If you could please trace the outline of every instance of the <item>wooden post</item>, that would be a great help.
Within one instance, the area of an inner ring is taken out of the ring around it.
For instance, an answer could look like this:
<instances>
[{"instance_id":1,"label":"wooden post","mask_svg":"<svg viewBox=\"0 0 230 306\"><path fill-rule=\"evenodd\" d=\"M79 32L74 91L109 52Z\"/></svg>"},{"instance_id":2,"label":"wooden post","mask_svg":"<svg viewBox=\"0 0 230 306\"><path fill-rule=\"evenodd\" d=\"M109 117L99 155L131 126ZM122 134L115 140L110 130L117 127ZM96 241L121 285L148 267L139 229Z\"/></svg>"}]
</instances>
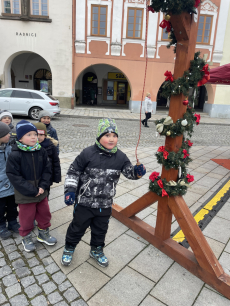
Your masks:
<instances>
[{"instance_id":1,"label":"wooden post","mask_svg":"<svg viewBox=\"0 0 230 306\"><path fill-rule=\"evenodd\" d=\"M149 192L124 209L115 204L112 209L113 216L170 257L186 269L201 279L228 298L230 299L230 278L223 270L193 217L188 207L182 197L158 197L154 192ZM198 25L198 19L193 15L186 13L182 13L184 14L171 16L171 21L177 40L177 48L174 75L174 79L180 78L190 65L190 61L194 59L195 50ZM173 213L180 226L193 251L193 253L180 245L170 238L172 215ZM150 226L135 216L136 214L158 200L158 211L157 215L156 228ZM182 94L171 97L169 112L169 116L171 116L174 122L183 117L187 107L182 103L185 98ZM167 137L165 144L166 150L171 151L178 152L182 144L183 135L175 138ZM173 169L168 171L163 167L161 177L168 181L172 180L177 181L178 171Z\"/></svg>"}]
</instances>

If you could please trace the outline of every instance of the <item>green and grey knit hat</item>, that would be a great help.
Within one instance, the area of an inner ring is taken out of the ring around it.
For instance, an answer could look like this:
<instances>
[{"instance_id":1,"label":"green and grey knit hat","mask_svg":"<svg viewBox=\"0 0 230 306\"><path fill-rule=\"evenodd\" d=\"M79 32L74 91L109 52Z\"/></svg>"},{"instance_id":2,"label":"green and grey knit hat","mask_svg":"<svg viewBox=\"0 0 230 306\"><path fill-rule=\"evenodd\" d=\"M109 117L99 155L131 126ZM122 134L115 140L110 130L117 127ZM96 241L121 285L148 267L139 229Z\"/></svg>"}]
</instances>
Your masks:
<instances>
[{"instance_id":1,"label":"green and grey knit hat","mask_svg":"<svg viewBox=\"0 0 230 306\"><path fill-rule=\"evenodd\" d=\"M118 131L116 123L114 119L106 118L102 118L104 119L100 119L98 127L97 138L98 142L99 141L101 137L108 133L115 133L118 137Z\"/></svg>"}]
</instances>

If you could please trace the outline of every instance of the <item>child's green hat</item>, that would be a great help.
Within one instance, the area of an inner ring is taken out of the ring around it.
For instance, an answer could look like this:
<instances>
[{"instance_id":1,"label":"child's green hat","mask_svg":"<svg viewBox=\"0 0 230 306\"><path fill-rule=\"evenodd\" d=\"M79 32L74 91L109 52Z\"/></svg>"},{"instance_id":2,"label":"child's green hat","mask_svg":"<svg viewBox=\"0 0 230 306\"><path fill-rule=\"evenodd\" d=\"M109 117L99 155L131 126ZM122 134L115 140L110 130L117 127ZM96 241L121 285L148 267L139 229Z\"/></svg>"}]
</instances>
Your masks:
<instances>
[{"instance_id":1,"label":"child's green hat","mask_svg":"<svg viewBox=\"0 0 230 306\"><path fill-rule=\"evenodd\" d=\"M101 137L108 133L115 133L118 137L118 131L116 123L114 119L108 118L102 118L104 119L100 119L98 127L97 140L99 141Z\"/></svg>"}]
</instances>

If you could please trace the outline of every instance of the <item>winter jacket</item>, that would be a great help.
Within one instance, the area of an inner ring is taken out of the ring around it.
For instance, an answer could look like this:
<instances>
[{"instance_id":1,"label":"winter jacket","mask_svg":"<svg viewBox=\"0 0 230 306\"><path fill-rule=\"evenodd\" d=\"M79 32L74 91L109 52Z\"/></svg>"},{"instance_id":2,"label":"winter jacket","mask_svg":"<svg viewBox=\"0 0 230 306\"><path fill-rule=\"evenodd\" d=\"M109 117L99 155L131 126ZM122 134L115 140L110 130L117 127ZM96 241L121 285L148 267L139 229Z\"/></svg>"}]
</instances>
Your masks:
<instances>
[{"instance_id":1,"label":"winter jacket","mask_svg":"<svg viewBox=\"0 0 230 306\"><path fill-rule=\"evenodd\" d=\"M65 192L76 192L77 196L76 202L80 205L87 206L93 208L107 208L112 206L114 197L116 193L116 186L119 180L121 173L129 179L136 180L137 178L134 172L134 168L127 156L123 152L118 149L116 153L112 154L101 150L96 144L83 150L80 155L78 155L74 162L71 164L66 176L65 183Z\"/></svg>"},{"instance_id":2,"label":"winter jacket","mask_svg":"<svg viewBox=\"0 0 230 306\"><path fill-rule=\"evenodd\" d=\"M51 175L51 167L46 150L42 148L36 151L23 151L18 148L16 144L12 146L11 153L8 158L6 168L6 173L10 181L14 187L15 195L15 202L18 204L24 204L28 203L39 202L43 200L48 194L47 189L50 185ZM45 192L37 197L36 196L39 190L40 186Z\"/></svg>"},{"instance_id":3,"label":"winter jacket","mask_svg":"<svg viewBox=\"0 0 230 306\"><path fill-rule=\"evenodd\" d=\"M56 146L58 145L58 141L52 138L47 137L44 141L39 144L46 150L49 160L51 164L51 168L52 172L50 184L51 185L54 183L52 182L59 183L61 180L61 172L60 161L57 153L57 149Z\"/></svg>"},{"instance_id":4,"label":"winter jacket","mask_svg":"<svg viewBox=\"0 0 230 306\"><path fill-rule=\"evenodd\" d=\"M11 146L8 142L8 144L2 144L0 147L0 198L6 197L10 196L14 194L14 188L6 174L6 166L7 160L11 151Z\"/></svg>"},{"instance_id":5,"label":"winter jacket","mask_svg":"<svg viewBox=\"0 0 230 306\"><path fill-rule=\"evenodd\" d=\"M58 138L56 130L51 124L51 123L47 125L46 125L48 137L49 135L52 139L53 138L58 141ZM59 143L57 146L57 151L59 156Z\"/></svg>"},{"instance_id":6,"label":"winter jacket","mask_svg":"<svg viewBox=\"0 0 230 306\"><path fill-rule=\"evenodd\" d=\"M10 138L9 143L12 145L16 143L17 136L16 131L16 129L12 123L10 123L9 126L10 130L11 128L10 134Z\"/></svg>"},{"instance_id":7,"label":"winter jacket","mask_svg":"<svg viewBox=\"0 0 230 306\"><path fill-rule=\"evenodd\" d=\"M144 111L147 112L152 112L152 103L150 98L146 97L144 103Z\"/></svg>"}]
</instances>

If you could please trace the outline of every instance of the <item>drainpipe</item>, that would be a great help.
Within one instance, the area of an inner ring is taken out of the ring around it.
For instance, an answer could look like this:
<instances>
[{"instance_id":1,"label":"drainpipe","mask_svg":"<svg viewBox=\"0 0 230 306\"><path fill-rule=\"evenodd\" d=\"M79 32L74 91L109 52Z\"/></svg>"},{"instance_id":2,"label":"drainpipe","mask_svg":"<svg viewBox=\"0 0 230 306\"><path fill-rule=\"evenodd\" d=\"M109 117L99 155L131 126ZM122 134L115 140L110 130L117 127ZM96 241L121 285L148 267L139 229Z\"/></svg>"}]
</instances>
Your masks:
<instances>
[{"instance_id":1,"label":"drainpipe","mask_svg":"<svg viewBox=\"0 0 230 306\"><path fill-rule=\"evenodd\" d=\"M75 91L75 45L76 21L76 0L72 0L72 90L71 105L71 109L74 109Z\"/></svg>"}]
</instances>

